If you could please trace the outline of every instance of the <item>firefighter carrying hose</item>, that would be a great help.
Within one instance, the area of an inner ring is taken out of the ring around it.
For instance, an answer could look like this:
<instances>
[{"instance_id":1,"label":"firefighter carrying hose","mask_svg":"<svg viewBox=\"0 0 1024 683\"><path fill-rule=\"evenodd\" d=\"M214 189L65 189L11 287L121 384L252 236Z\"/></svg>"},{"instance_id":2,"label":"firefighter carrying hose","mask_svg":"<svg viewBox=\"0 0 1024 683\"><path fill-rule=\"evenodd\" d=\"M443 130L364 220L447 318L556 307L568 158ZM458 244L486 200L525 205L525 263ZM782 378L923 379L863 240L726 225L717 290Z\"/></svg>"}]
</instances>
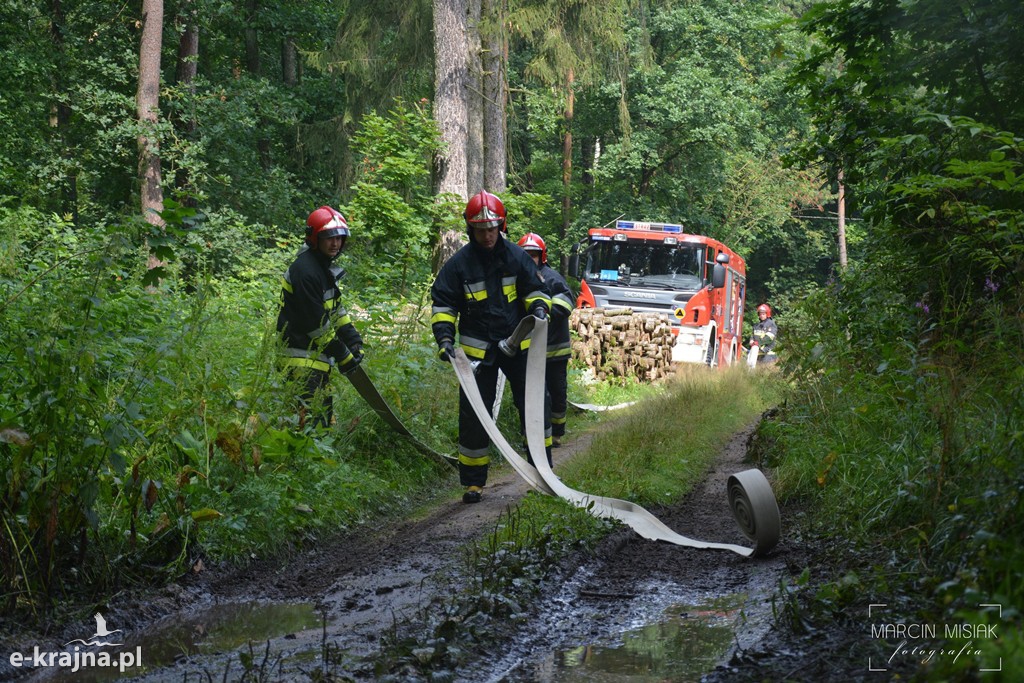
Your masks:
<instances>
[{"instance_id":1,"label":"firefighter carrying hose","mask_svg":"<svg viewBox=\"0 0 1024 683\"><path fill-rule=\"evenodd\" d=\"M522 426L525 405L526 355L522 353L509 356L499 351L497 344L512 334L521 319L530 314L542 319L548 316L550 301L535 264L519 246L507 240L506 211L499 197L482 190L470 199L464 212L469 241L442 266L432 287L432 328L441 360L450 361L453 355L458 323L458 343L475 366L475 379L485 405L493 405L499 368L509 380ZM460 482L465 488L463 503L478 503L488 475L490 439L473 410L466 395L460 388L459 407L459 460ZM551 444L549 412L545 409L546 452L550 463Z\"/></svg>"},{"instance_id":2,"label":"firefighter carrying hose","mask_svg":"<svg viewBox=\"0 0 1024 683\"><path fill-rule=\"evenodd\" d=\"M574 307L575 296L564 278L548 264L546 243L538 234L530 232L523 236L518 243L535 263L551 297L551 315L547 351L546 385L550 398L552 437L552 445L558 446L566 430L567 396L567 369L571 354L571 345L569 317Z\"/></svg>"},{"instance_id":3,"label":"firefighter carrying hose","mask_svg":"<svg viewBox=\"0 0 1024 683\"><path fill-rule=\"evenodd\" d=\"M772 363L776 361L777 357L773 349L778 335L778 328L772 317L772 311L770 306L765 303L757 307L759 322L754 325L751 343L751 348L757 347L758 351L757 363Z\"/></svg>"},{"instance_id":4,"label":"firefighter carrying hose","mask_svg":"<svg viewBox=\"0 0 1024 683\"><path fill-rule=\"evenodd\" d=\"M305 427L307 415L312 415L312 425L325 427L330 424L333 416L333 402L328 387L331 368L336 365L342 373L355 369L362 360L362 340L345 309L341 306L338 282L345 270L332 264L344 247L350 232L344 216L332 207L321 206L310 214L307 220L305 245L283 277L281 305L276 328L285 341L280 365L288 369L289 377L300 383L299 408L300 427Z\"/></svg>"}]
</instances>

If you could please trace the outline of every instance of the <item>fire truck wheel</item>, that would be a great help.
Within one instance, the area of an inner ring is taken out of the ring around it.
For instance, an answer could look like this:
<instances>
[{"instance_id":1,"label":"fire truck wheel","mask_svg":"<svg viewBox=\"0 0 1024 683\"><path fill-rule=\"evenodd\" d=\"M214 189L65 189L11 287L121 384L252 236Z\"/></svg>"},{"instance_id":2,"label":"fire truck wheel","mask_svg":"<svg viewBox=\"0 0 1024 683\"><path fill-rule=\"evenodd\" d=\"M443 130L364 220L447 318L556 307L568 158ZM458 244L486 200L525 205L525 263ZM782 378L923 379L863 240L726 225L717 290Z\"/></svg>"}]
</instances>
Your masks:
<instances>
[{"instance_id":1,"label":"fire truck wheel","mask_svg":"<svg viewBox=\"0 0 1024 683\"><path fill-rule=\"evenodd\" d=\"M706 358L706 363L709 367L714 368L718 366L718 340L713 331L712 333Z\"/></svg>"},{"instance_id":2,"label":"fire truck wheel","mask_svg":"<svg viewBox=\"0 0 1024 683\"><path fill-rule=\"evenodd\" d=\"M780 515L777 503L770 485L762 472L757 469L751 469L730 476L727 485L729 505L742 533L755 544L753 556L765 556L778 543L780 536Z\"/></svg>"}]
</instances>

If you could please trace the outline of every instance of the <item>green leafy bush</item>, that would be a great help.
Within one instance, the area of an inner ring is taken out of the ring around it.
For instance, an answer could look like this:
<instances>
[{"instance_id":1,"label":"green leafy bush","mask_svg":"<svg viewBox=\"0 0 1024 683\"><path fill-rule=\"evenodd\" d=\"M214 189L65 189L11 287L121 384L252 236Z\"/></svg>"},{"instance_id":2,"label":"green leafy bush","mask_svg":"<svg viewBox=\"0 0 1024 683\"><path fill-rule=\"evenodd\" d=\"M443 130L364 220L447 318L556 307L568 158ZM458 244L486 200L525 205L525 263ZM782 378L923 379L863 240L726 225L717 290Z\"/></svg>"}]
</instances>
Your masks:
<instances>
[{"instance_id":1,"label":"green leafy bush","mask_svg":"<svg viewBox=\"0 0 1024 683\"><path fill-rule=\"evenodd\" d=\"M203 225L182 222L190 213L170 205L166 235L140 223L87 233L70 233L62 221L36 222L34 214L4 213L6 269L0 284L0 358L0 596L10 616L49 603L74 585L78 598L132 581L152 582L178 573L201 558L237 560L255 553L271 553L408 506L451 472L425 458L385 428L343 379L336 380L338 428L319 432L299 431L293 401L295 390L277 369L276 305L281 274L294 252L295 241L284 240L262 250L241 240L237 251L201 248ZM367 370L417 434L440 450L451 449L454 409L416 397L451 392L449 378L432 358L433 345L422 317L426 284L418 282L418 301L405 300L351 283L345 297L367 339ZM159 284L146 285L147 241L165 257L186 256L165 264Z\"/></svg>"}]
</instances>

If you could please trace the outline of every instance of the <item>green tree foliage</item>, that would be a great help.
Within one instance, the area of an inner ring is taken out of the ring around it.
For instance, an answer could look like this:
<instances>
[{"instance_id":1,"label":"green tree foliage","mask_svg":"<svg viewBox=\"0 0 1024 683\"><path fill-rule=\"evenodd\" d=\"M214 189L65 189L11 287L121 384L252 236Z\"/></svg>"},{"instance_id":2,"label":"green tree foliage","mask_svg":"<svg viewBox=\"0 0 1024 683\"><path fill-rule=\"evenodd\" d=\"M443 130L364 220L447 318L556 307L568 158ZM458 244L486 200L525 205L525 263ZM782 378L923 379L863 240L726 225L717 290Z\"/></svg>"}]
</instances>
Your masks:
<instances>
[{"instance_id":1,"label":"green tree foliage","mask_svg":"<svg viewBox=\"0 0 1024 683\"><path fill-rule=\"evenodd\" d=\"M994 283L1019 283L1022 197L1017 180L1021 150L1014 134L1024 128L1019 89L1013 86L1024 69L1024 59L1013 43L1024 21L1010 2L993 2L970 7L927 0L908 4L884 2L822 4L809 11L802 25L820 41L798 74L813 96L816 134L804 152L810 161L831 157L846 167L853 192L873 226L868 237L915 253L914 285L940 315L949 303L954 312L965 297L978 296Z\"/></svg>"},{"instance_id":2,"label":"green tree foliage","mask_svg":"<svg viewBox=\"0 0 1024 683\"><path fill-rule=\"evenodd\" d=\"M433 226L446 214L454 214L456 207L437 203L430 191L430 170L434 152L440 147L439 134L425 101L411 107L398 99L387 118L370 112L363 117L360 129L352 141L354 150L361 160L351 202L348 206L350 222L358 237L355 241L355 270L365 278L380 285L380 296L405 295L411 282L418 282L428 274L422 268L429 260L430 251L438 235Z\"/></svg>"},{"instance_id":3,"label":"green tree foliage","mask_svg":"<svg viewBox=\"0 0 1024 683\"><path fill-rule=\"evenodd\" d=\"M577 89L594 83L613 72L624 80L627 37L621 29L621 17L628 11L630 3L625 0L613 2L591 3L557 0L523 0L512 7L507 22L515 32L524 37L532 50L523 70L524 77L555 88L562 100L562 124L560 134L562 145L562 222L557 234L564 239L571 223L573 142L573 125ZM626 108L620 106L624 124L628 125Z\"/></svg>"},{"instance_id":4,"label":"green tree foliage","mask_svg":"<svg viewBox=\"0 0 1024 683\"><path fill-rule=\"evenodd\" d=\"M622 81L608 77L581 92L575 122L576 138L595 141L588 149L593 158L576 157L593 180L574 184L575 202L581 207L572 232L576 239L588 228L621 216L681 222L692 232L718 237L750 260L749 279L762 298L796 288L809 280L824 281L833 250L823 226L794 219L804 205L819 206L824 202L818 178L782 161L807 131L797 93L785 78L803 41L789 26L786 14L766 4L698 3L654 3L642 13L630 14L622 30L629 43L629 69L624 99ZM534 146L527 173L548 179L535 189L556 195L550 179L553 173L552 117L558 114L557 104L544 92L529 92L524 96L531 118L527 132Z\"/></svg>"}]
</instances>

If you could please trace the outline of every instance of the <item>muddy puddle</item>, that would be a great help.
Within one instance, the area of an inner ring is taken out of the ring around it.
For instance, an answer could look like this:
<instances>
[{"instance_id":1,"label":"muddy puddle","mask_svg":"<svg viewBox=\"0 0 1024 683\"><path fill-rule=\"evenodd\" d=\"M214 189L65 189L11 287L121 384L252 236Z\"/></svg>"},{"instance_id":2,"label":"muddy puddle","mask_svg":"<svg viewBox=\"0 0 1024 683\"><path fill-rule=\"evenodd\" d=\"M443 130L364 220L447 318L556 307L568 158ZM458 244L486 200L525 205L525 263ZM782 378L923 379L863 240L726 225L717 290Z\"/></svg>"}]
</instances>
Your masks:
<instances>
[{"instance_id":1,"label":"muddy puddle","mask_svg":"<svg viewBox=\"0 0 1024 683\"><path fill-rule=\"evenodd\" d=\"M735 584L722 576L721 590L701 588L660 580L641 581L631 586L620 586L617 592L589 588L599 579L589 570L581 570L549 603L544 616L534 628L535 644L506 659L488 679L493 683L573 683L579 681L649 683L696 681L727 659L736 650L758 642L770 627L772 617L771 588L777 577L777 564L770 562L750 567L754 570L740 592L735 592Z\"/></svg>"},{"instance_id":2,"label":"muddy puddle","mask_svg":"<svg viewBox=\"0 0 1024 683\"><path fill-rule=\"evenodd\" d=\"M230 650L250 642L262 643L266 640L320 627L323 619L310 603L285 604L241 603L216 605L196 616L182 621L155 626L146 636L146 652L153 666L164 665L186 656Z\"/></svg>"},{"instance_id":3,"label":"muddy puddle","mask_svg":"<svg viewBox=\"0 0 1024 683\"><path fill-rule=\"evenodd\" d=\"M659 621L628 630L618 635L552 651L500 678L503 683L526 681L572 683L578 681L632 681L638 683L658 683L668 681L697 681L726 655L735 641L737 628L745 618L743 609L748 600L747 595L731 595L703 604L672 605L661 614Z\"/></svg>"},{"instance_id":4,"label":"muddy puddle","mask_svg":"<svg viewBox=\"0 0 1024 683\"><path fill-rule=\"evenodd\" d=\"M246 644L253 643L256 654L261 655L264 644L268 640L322 628L322 616L311 603L287 603L246 602L217 604L189 616L162 620L148 628L143 635L128 639L119 645L102 648L114 662L120 662L125 652L133 665L125 668L86 666L73 673L73 680L85 682L109 681L141 675L144 671L160 670L186 658L234 651L247 652ZM41 669L30 681L49 681L66 680L67 670ZM131 653L139 653L142 657L133 657ZM142 667L138 666L138 658L142 658Z\"/></svg>"}]
</instances>

